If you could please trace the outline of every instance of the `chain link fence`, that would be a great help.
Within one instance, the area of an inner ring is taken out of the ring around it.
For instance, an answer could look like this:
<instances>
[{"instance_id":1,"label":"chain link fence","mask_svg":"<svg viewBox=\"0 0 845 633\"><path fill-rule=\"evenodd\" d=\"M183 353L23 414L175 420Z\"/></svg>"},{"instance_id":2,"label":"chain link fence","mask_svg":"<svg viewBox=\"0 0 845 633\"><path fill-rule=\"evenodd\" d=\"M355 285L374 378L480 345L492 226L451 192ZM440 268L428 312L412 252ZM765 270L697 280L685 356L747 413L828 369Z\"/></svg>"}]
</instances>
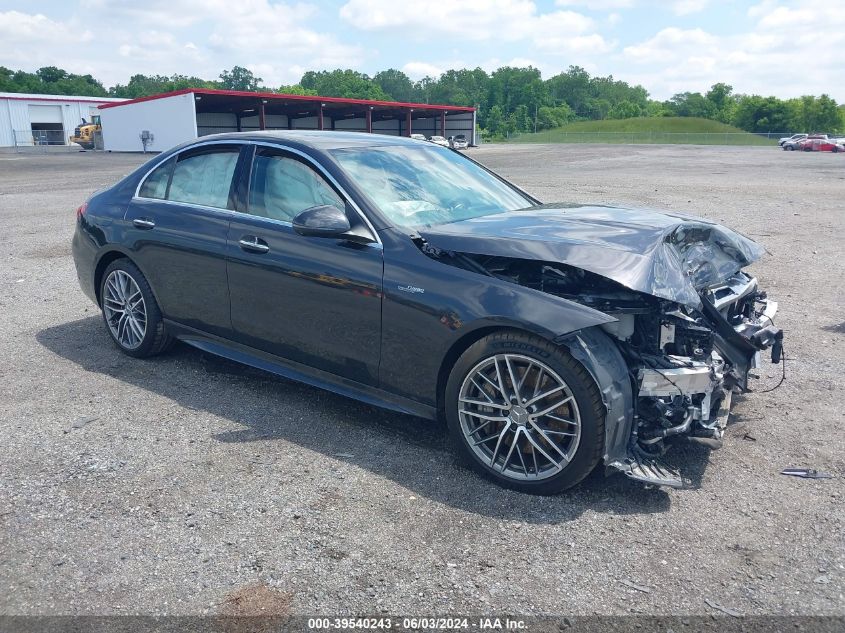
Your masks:
<instances>
[{"instance_id":1,"label":"chain link fence","mask_svg":"<svg viewBox=\"0 0 845 633\"><path fill-rule=\"evenodd\" d=\"M69 143L68 139L65 136L64 130L13 130L14 142L14 147L16 152L27 151L40 151L44 152L53 151L69 151L81 149L78 145Z\"/></svg>"},{"instance_id":2,"label":"chain link fence","mask_svg":"<svg viewBox=\"0 0 845 633\"><path fill-rule=\"evenodd\" d=\"M569 132L562 130L550 130L534 133L520 133L510 134L504 139L491 140L494 142L541 143L586 143L609 144L671 144L753 146L777 146L779 139L792 136L792 132L749 133L745 132L708 133L651 131L635 132Z\"/></svg>"}]
</instances>

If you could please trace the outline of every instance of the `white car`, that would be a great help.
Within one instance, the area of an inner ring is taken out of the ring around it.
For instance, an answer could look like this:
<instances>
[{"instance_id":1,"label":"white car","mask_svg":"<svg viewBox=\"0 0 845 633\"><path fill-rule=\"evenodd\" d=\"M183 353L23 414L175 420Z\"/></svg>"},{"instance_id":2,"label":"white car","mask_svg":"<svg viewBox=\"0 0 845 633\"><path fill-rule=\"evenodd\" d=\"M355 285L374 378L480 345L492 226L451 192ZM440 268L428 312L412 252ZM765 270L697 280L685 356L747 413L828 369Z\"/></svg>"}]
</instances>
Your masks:
<instances>
[{"instance_id":1,"label":"white car","mask_svg":"<svg viewBox=\"0 0 845 633\"><path fill-rule=\"evenodd\" d=\"M779 145L783 147L785 143L789 142L796 143L807 138L808 134L804 133L799 134L795 134L790 137L784 137L779 139Z\"/></svg>"},{"instance_id":2,"label":"white car","mask_svg":"<svg viewBox=\"0 0 845 633\"><path fill-rule=\"evenodd\" d=\"M410 138L415 140L426 141L428 140L425 135L416 133L411 133Z\"/></svg>"},{"instance_id":3,"label":"white car","mask_svg":"<svg viewBox=\"0 0 845 633\"><path fill-rule=\"evenodd\" d=\"M428 140L433 143L446 147L449 147L449 142L446 138L442 136L434 135L429 138Z\"/></svg>"},{"instance_id":4,"label":"white car","mask_svg":"<svg viewBox=\"0 0 845 633\"><path fill-rule=\"evenodd\" d=\"M463 133L449 138L450 144L453 149L459 150L468 148L468 142L466 137Z\"/></svg>"}]
</instances>

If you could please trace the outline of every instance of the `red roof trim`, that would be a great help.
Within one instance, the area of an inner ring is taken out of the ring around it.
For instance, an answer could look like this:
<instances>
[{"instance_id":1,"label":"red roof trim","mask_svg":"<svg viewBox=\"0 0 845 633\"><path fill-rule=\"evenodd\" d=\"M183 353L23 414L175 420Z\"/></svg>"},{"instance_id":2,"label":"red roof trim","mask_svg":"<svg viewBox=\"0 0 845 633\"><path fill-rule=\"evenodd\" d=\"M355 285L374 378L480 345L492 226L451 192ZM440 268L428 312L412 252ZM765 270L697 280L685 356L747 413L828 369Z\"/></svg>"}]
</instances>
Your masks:
<instances>
[{"instance_id":1,"label":"red roof trim","mask_svg":"<svg viewBox=\"0 0 845 633\"><path fill-rule=\"evenodd\" d=\"M189 88L170 92L137 98L117 103L106 103L98 108L103 109L193 93L197 95L221 95L225 96L258 98L272 100L300 101L309 102L319 101L331 103L410 108L424 110L446 110L456 112L471 112L476 111L473 107L386 101L314 96L292 95L277 93L240 91L209 89L193 89Z\"/></svg>"},{"instance_id":2,"label":"red roof trim","mask_svg":"<svg viewBox=\"0 0 845 633\"><path fill-rule=\"evenodd\" d=\"M0 100L11 100L34 101L49 101L68 102L79 103L102 104L120 105L123 102L113 102L100 100L99 98L83 99L47 97L19 97L4 95L0 96Z\"/></svg>"}]
</instances>

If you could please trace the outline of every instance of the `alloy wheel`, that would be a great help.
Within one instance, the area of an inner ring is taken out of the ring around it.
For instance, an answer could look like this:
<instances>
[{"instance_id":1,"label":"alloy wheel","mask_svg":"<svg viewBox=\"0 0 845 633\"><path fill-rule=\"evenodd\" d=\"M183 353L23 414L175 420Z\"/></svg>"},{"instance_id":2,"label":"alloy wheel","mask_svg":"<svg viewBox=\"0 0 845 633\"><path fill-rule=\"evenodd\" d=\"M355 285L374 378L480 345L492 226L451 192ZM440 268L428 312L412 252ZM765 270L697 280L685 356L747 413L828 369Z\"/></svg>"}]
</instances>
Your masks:
<instances>
[{"instance_id":1,"label":"alloy wheel","mask_svg":"<svg viewBox=\"0 0 845 633\"><path fill-rule=\"evenodd\" d=\"M570 463L578 449L581 436L581 417L574 395L563 379L547 365L535 359L516 354L497 354L481 361L470 370L460 389L458 404L459 419L464 438L477 458L497 473L516 480L541 480L558 474Z\"/></svg>"},{"instance_id":2,"label":"alloy wheel","mask_svg":"<svg viewBox=\"0 0 845 633\"><path fill-rule=\"evenodd\" d=\"M123 347L130 350L137 349L143 341L146 333L147 320L146 305L141 291L135 280L125 271L119 269L114 271L107 277L103 290L103 309L106 321L111 332L116 341Z\"/></svg>"}]
</instances>

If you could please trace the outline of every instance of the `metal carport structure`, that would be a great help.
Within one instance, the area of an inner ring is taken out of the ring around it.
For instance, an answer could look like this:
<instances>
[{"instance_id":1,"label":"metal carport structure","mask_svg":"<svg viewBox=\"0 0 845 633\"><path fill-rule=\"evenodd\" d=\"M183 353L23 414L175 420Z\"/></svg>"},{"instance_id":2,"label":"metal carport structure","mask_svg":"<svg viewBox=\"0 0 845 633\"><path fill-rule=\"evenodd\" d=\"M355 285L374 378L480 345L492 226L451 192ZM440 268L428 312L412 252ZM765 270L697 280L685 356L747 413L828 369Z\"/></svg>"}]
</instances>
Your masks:
<instances>
[{"instance_id":1,"label":"metal carport structure","mask_svg":"<svg viewBox=\"0 0 845 633\"><path fill-rule=\"evenodd\" d=\"M151 149L161 151L181 142L216 133L240 131L298 129L355 131L408 136L413 133L448 136L464 134L471 144L475 144L476 111L471 107L341 98L208 89L187 89L134 99L117 104L100 106L105 150L138 151L142 149L140 135L145 131L153 135L154 139Z\"/></svg>"}]
</instances>

